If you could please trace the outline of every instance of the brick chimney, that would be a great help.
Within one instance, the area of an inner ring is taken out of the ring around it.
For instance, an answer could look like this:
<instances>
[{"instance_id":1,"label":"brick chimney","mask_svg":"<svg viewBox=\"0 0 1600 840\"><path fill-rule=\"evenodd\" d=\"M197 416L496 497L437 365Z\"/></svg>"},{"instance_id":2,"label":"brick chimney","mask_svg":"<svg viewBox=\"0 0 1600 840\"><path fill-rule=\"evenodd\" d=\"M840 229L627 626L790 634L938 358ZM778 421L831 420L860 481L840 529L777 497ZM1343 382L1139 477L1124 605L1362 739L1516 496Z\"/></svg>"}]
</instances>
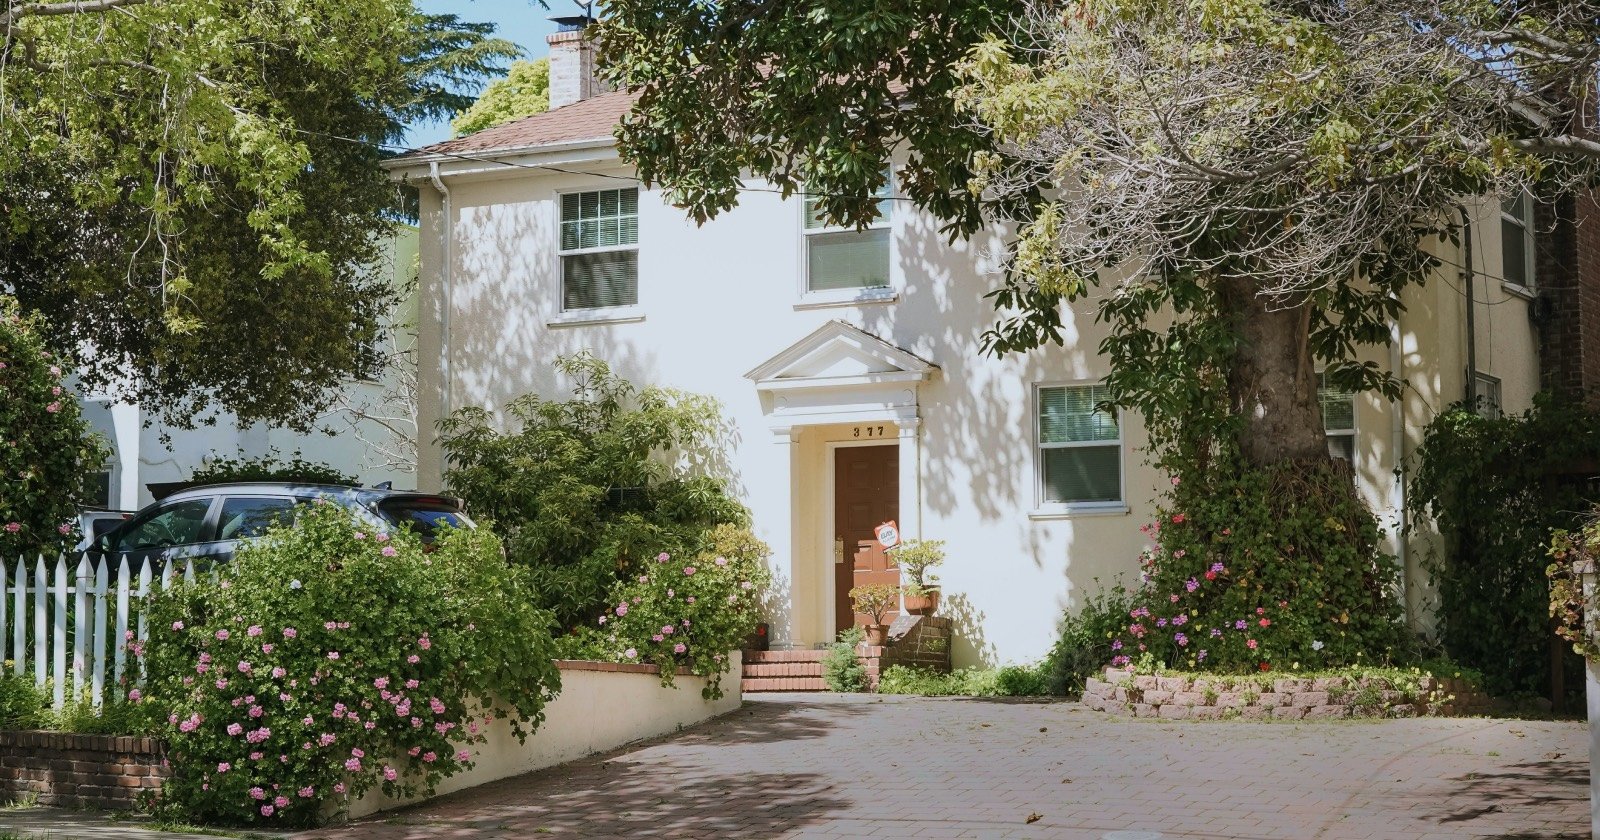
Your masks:
<instances>
[{"instance_id":1,"label":"brick chimney","mask_svg":"<svg viewBox=\"0 0 1600 840\"><path fill-rule=\"evenodd\" d=\"M552 18L559 26L558 31L546 37L549 48L549 108L554 109L579 102L611 90L597 78L594 46L587 36L587 26L594 21L586 16Z\"/></svg>"}]
</instances>

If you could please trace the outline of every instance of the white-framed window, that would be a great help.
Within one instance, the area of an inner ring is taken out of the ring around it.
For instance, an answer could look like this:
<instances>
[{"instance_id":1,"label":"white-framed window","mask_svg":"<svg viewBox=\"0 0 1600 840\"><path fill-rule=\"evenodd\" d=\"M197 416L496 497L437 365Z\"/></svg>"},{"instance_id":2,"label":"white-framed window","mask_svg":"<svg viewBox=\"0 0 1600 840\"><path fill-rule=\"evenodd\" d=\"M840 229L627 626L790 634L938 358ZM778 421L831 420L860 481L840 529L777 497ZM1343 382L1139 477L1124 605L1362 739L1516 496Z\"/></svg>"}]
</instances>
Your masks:
<instances>
[{"instance_id":1,"label":"white-framed window","mask_svg":"<svg viewBox=\"0 0 1600 840\"><path fill-rule=\"evenodd\" d=\"M621 188L562 193L559 197L560 209L559 249L561 265L561 310L567 312L634 306L638 303L638 187Z\"/></svg>"},{"instance_id":2,"label":"white-framed window","mask_svg":"<svg viewBox=\"0 0 1600 840\"><path fill-rule=\"evenodd\" d=\"M818 198L807 194L803 207L802 230L804 238L803 260L804 264L803 291L806 295L821 297L849 297L887 295L890 289L890 268L892 260L892 177L886 168L882 185L875 194L879 198L876 219L864 229L831 225L821 216Z\"/></svg>"},{"instance_id":3,"label":"white-framed window","mask_svg":"<svg viewBox=\"0 0 1600 840\"><path fill-rule=\"evenodd\" d=\"M1474 392L1477 399L1477 403L1474 409L1482 416L1488 419L1498 419L1502 416L1501 383L1500 378L1477 371L1474 375Z\"/></svg>"},{"instance_id":4,"label":"white-framed window","mask_svg":"<svg viewBox=\"0 0 1600 840\"><path fill-rule=\"evenodd\" d=\"M1118 412L1103 405L1111 395L1104 384L1038 385L1035 396L1038 483L1041 508L1071 508L1120 507L1124 504L1121 431Z\"/></svg>"},{"instance_id":5,"label":"white-framed window","mask_svg":"<svg viewBox=\"0 0 1600 840\"><path fill-rule=\"evenodd\" d=\"M1355 414L1355 394L1330 385L1325 371L1319 374L1320 380L1318 394L1329 453L1334 457L1344 459L1353 465L1355 460L1356 429Z\"/></svg>"},{"instance_id":6,"label":"white-framed window","mask_svg":"<svg viewBox=\"0 0 1600 840\"><path fill-rule=\"evenodd\" d=\"M1502 277L1506 283L1528 290L1536 288L1535 268L1534 207L1531 194L1524 190L1516 195L1502 201L1501 218L1502 262Z\"/></svg>"}]
</instances>

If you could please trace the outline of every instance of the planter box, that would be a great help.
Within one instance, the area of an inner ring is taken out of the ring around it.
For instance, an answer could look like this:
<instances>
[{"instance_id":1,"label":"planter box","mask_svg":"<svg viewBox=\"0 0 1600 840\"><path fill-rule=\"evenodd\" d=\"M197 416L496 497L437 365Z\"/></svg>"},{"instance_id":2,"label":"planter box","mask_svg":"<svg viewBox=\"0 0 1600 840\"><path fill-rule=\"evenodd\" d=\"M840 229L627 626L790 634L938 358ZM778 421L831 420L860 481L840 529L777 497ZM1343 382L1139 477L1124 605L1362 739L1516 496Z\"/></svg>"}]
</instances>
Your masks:
<instances>
[{"instance_id":1,"label":"planter box","mask_svg":"<svg viewBox=\"0 0 1600 840\"><path fill-rule=\"evenodd\" d=\"M541 769L619 747L630 742L671 733L704 720L738 709L742 702L740 691L741 658L738 651L731 653L731 670L722 677L723 698L711 702L703 699L700 692L707 682L680 669L673 687L662 687L657 666L565 660L558 661L562 679L561 693L545 707L545 720L524 743L518 743L505 720L496 720L489 728L487 741L473 747L475 767L442 781L434 795L441 795ZM412 800L393 799L375 790L349 804L348 817L357 818L423 801L422 796Z\"/></svg>"}]
</instances>

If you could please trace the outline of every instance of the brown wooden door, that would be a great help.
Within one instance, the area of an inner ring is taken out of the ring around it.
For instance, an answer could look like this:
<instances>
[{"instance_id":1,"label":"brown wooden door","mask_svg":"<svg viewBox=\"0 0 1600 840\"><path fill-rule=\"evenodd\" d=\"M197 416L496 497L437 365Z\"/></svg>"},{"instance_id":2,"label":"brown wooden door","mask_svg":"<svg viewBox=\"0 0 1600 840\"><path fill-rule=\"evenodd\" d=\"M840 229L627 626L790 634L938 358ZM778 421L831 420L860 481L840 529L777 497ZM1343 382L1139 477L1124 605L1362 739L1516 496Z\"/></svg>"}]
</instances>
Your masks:
<instances>
[{"instance_id":1,"label":"brown wooden door","mask_svg":"<svg viewBox=\"0 0 1600 840\"><path fill-rule=\"evenodd\" d=\"M894 445L857 447L839 447L835 452L835 539L842 542L844 559L836 565L836 626L839 630L869 624L870 616L855 613L848 591L855 586L874 584L900 585L899 568L893 565L890 556L877 541L875 528L882 523L898 519L898 447ZM897 611L891 611L884 619L886 623L892 620Z\"/></svg>"}]
</instances>

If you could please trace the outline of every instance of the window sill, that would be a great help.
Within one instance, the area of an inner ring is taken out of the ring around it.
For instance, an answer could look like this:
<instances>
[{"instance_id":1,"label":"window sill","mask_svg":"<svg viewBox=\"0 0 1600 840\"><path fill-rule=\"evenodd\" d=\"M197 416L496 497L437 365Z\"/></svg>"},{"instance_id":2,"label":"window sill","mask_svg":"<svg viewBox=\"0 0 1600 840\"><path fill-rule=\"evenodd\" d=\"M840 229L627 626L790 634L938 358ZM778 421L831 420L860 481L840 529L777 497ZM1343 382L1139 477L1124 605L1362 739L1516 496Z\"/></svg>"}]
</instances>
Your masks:
<instances>
[{"instance_id":1,"label":"window sill","mask_svg":"<svg viewBox=\"0 0 1600 840\"><path fill-rule=\"evenodd\" d=\"M1125 503L1053 505L1032 510L1027 513L1028 519L1034 521L1045 521L1098 516L1121 516L1130 514L1130 509Z\"/></svg>"},{"instance_id":2,"label":"window sill","mask_svg":"<svg viewBox=\"0 0 1600 840\"><path fill-rule=\"evenodd\" d=\"M551 316L547 321L547 326L551 328L571 327L592 325L642 322L645 318L643 311L636 306L625 306L565 311Z\"/></svg>"},{"instance_id":3,"label":"window sill","mask_svg":"<svg viewBox=\"0 0 1600 840\"><path fill-rule=\"evenodd\" d=\"M875 304L888 304L898 302L899 292L891 288L858 289L803 293L800 302L793 306L796 311Z\"/></svg>"},{"instance_id":4,"label":"window sill","mask_svg":"<svg viewBox=\"0 0 1600 840\"><path fill-rule=\"evenodd\" d=\"M1502 290L1511 296L1520 298L1527 301L1533 301L1536 297L1536 291L1525 286L1507 281L1502 281L1501 286Z\"/></svg>"}]
</instances>

